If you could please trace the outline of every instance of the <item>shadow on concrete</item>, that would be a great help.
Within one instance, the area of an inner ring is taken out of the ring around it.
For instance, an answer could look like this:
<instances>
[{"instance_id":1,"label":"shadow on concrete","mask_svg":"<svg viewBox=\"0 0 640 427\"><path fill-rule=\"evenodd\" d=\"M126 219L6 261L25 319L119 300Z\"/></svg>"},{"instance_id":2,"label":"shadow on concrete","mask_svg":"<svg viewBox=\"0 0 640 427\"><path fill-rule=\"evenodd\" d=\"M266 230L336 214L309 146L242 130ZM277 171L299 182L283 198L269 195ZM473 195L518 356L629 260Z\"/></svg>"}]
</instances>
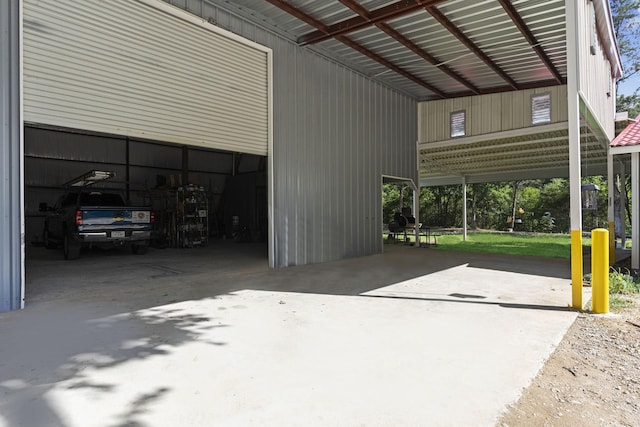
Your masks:
<instances>
[{"instance_id":1,"label":"shadow on concrete","mask_svg":"<svg viewBox=\"0 0 640 427\"><path fill-rule=\"evenodd\" d=\"M568 308L543 305L479 301L481 295L453 292L452 299L397 296L361 295L381 288L462 266L557 278L569 278L569 261L548 259L401 247L384 248L386 253L328 263L269 270L264 245L217 242L206 248L186 250L150 250L148 255L138 256L122 251L86 251L78 261L64 261L60 252L31 247L27 262L26 311L0 314L0 415L8 425L35 425L62 426L66 424L45 396L54 389L77 390L87 389L98 396L119 393L123 384L93 381L85 373L168 354L178 347L190 342L201 340L204 332L226 327L211 313L195 313L176 308L176 303L201 300L244 290L258 290L446 302L451 303L484 304L516 309L564 311ZM117 426L142 425L138 418L172 392L170 383L136 396L124 408ZM208 344L223 347L226 343L213 339Z\"/></svg>"},{"instance_id":2,"label":"shadow on concrete","mask_svg":"<svg viewBox=\"0 0 640 427\"><path fill-rule=\"evenodd\" d=\"M466 304L499 306L499 307L515 309L535 310L552 311L565 311L570 312L575 310L569 307L554 306L550 305L530 304L508 303L502 302L482 301L463 299L434 298L426 297L396 296L390 295L360 295L363 297L374 298L407 300L424 301L439 302L459 304L459 303Z\"/></svg>"},{"instance_id":3,"label":"shadow on concrete","mask_svg":"<svg viewBox=\"0 0 640 427\"><path fill-rule=\"evenodd\" d=\"M54 390L65 393L83 392L92 394L97 399L103 399L110 395L117 396L127 384L91 379L96 371L169 354L184 343L197 341L216 346L224 346L225 342L201 340L202 333L227 326L211 315L195 314L167 306L113 314L113 307L101 308L94 304L57 302L41 310L28 308L21 312L0 314L0 336L4 344L0 347L0 425L15 426L66 426L69 422L61 418L47 396ZM160 404L162 397L171 391L171 383L139 395L125 406L118 426L143 426L138 420L151 406Z\"/></svg>"}]
</instances>

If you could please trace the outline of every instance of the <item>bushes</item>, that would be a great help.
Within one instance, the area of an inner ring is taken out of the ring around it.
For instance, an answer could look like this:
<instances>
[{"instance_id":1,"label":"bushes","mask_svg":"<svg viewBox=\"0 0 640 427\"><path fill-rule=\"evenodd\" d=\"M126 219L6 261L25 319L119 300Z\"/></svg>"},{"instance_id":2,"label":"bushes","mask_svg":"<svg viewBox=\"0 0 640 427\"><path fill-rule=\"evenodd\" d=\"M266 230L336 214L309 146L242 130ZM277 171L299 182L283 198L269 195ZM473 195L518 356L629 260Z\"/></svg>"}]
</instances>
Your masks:
<instances>
[{"instance_id":1,"label":"bushes","mask_svg":"<svg viewBox=\"0 0 640 427\"><path fill-rule=\"evenodd\" d=\"M610 309L615 312L627 308L634 306L634 299L630 296L640 293L640 284L634 280L629 271L624 272L611 268L609 274L609 301ZM584 279L586 283L591 283L591 275L587 274Z\"/></svg>"},{"instance_id":2,"label":"bushes","mask_svg":"<svg viewBox=\"0 0 640 427\"><path fill-rule=\"evenodd\" d=\"M609 294L619 294L628 295L638 293L640 292L640 285L635 281L628 271L626 274L620 271L618 271L612 268L609 274Z\"/></svg>"}]
</instances>

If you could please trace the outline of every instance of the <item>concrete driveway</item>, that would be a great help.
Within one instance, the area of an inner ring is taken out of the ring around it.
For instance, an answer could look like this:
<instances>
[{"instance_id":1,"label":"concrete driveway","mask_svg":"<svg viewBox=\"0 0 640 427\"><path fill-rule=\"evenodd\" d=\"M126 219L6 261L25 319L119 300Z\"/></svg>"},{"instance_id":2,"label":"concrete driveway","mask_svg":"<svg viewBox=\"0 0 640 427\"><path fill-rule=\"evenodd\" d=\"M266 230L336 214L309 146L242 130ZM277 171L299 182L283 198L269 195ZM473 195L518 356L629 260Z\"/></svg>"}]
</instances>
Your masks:
<instances>
[{"instance_id":1,"label":"concrete driveway","mask_svg":"<svg viewBox=\"0 0 640 427\"><path fill-rule=\"evenodd\" d=\"M59 253L33 248L27 266L27 310L0 314L0 426L463 426L492 425L507 405L517 399L562 338L577 314L567 308L571 300L569 261L450 252L401 246L385 248L385 254L318 265L269 270L261 246L219 244L204 249L184 250L151 250L147 256L135 256L118 252L87 253L78 261L64 262Z\"/></svg>"}]
</instances>

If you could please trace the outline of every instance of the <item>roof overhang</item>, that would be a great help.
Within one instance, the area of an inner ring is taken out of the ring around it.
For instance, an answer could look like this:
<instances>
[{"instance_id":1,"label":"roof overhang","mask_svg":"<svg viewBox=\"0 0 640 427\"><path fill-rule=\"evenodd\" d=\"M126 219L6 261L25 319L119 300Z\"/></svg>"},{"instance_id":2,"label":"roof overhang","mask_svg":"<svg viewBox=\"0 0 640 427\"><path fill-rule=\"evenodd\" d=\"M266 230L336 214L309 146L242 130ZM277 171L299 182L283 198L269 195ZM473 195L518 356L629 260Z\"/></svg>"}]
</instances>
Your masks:
<instances>
[{"instance_id":1,"label":"roof overhang","mask_svg":"<svg viewBox=\"0 0 640 427\"><path fill-rule=\"evenodd\" d=\"M235 8L236 12L283 35L300 46L326 56L419 101L424 101L504 92L567 84L566 19L565 0L525 0L516 2L500 0L236 0L232 3L222 0L206 0L226 8ZM443 182L484 180L525 179L568 175L568 134L566 122L516 131L459 139L419 147L421 185ZM607 141L602 136L601 127L585 107L581 105L582 120L581 129L583 175L606 172ZM620 77L622 69L608 0L593 0L597 30L605 53L611 64L611 77Z\"/></svg>"}]
</instances>

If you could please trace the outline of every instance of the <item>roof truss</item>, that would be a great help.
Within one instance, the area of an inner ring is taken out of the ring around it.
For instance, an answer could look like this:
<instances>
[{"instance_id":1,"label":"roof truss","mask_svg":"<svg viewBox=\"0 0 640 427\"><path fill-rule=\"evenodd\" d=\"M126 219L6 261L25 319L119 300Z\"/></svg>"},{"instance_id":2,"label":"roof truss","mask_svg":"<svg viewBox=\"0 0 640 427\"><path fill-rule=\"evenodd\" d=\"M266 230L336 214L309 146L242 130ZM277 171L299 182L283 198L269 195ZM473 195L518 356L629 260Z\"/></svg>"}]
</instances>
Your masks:
<instances>
[{"instance_id":1,"label":"roof truss","mask_svg":"<svg viewBox=\"0 0 640 427\"><path fill-rule=\"evenodd\" d=\"M419 99L438 99L492 93L563 84L566 80L559 66L545 50L543 36L538 36L518 9L509 0L481 0L476 7L488 7L502 19L492 35L490 31L484 31L482 20L463 26L456 22L464 18L464 13L456 9L460 3L443 0L401 0L369 11L359 0L333 0L345 7L340 16L345 16L350 12L354 15L334 22L313 2L298 6L291 0L266 0L271 4L312 27L313 31L298 35L297 42L301 45L313 45L337 41L396 74L395 81L400 77L427 90ZM449 50L437 46L433 48L417 31L407 31L401 23L407 20L428 19L430 27L437 31L436 25L450 35ZM514 41L514 55L498 55L491 43L501 32L514 31L521 39ZM400 61L396 51L381 47L380 43L361 41L371 37L372 29L378 30L377 39L383 34L413 54L415 59L408 60L406 53ZM564 30L564 15L553 23ZM460 51L460 58L449 58L451 50ZM425 67L419 68L418 61L424 61ZM427 64L431 67L429 72L423 72ZM529 73L523 78L523 69ZM515 60L523 65L514 65ZM390 78L387 72L385 78Z\"/></svg>"}]
</instances>

